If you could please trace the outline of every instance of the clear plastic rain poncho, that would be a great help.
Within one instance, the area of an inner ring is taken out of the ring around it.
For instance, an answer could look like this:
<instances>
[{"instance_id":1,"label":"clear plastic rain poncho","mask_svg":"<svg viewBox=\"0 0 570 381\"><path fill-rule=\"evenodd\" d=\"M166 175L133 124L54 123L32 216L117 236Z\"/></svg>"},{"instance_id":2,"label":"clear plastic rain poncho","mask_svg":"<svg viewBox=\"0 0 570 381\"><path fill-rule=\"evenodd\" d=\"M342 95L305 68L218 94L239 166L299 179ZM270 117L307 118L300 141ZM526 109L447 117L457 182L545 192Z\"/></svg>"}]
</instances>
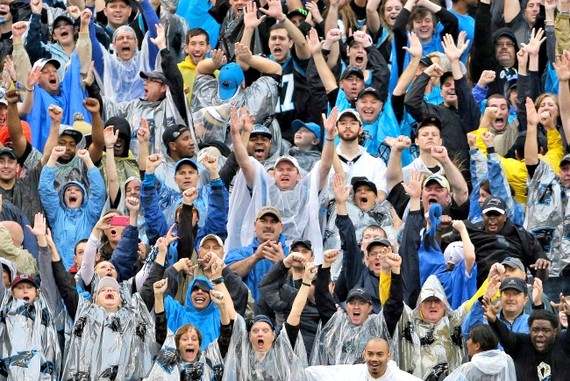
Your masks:
<instances>
[{"instance_id":1,"label":"clear plastic rain poncho","mask_svg":"<svg viewBox=\"0 0 570 381\"><path fill-rule=\"evenodd\" d=\"M437 380L438 374L446 374L456 369L467 357L466 349L461 330L461 326L468 310L466 302L453 311L449 305L444 289L436 276L432 274L424 283L418 299L418 307L412 310L405 305L394 336L394 341L399 341L399 364L400 368L420 378L428 380ZM444 302L446 310L445 314L435 325L422 320L420 309L421 302L430 297L435 297Z\"/></svg>"},{"instance_id":2,"label":"clear plastic rain poncho","mask_svg":"<svg viewBox=\"0 0 570 381\"><path fill-rule=\"evenodd\" d=\"M263 125L270 129L272 134L271 145L271 156L266 162L274 162L276 158L284 152L282 144L281 131L278 123L273 116L278 100L278 83L271 76L262 76L245 89L239 88L233 97L224 101L219 98L218 91L218 79L210 75L198 75L195 80L193 90L191 102L192 117L196 116L198 121L200 118L199 111L208 106L213 106L217 111L213 115L215 119L213 124L217 126L221 124L222 118L226 114L226 126L229 125L229 109L233 106L238 108L247 107L249 114L255 117L254 123ZM208 114L214 110L210 108ZM197 121L189 121L194 124ZM198 129L202 128L198 125Z\"/></svg>"},{"instance_id":3,"label":"clear plastic rain poncho","mask_svg":"<svg viewBox=\"0 0 570 381\"><path fill-rule=\"evenodd\" d=\"M319 165L315 165L312 171L299 181L294 189L284 191L279 189L272 178L258 161L250 157L249 159L256 172L251 195L242 171L235 177L233 190L230 196L228 222L228 237L225 243L226 252L238 247L249 245L253 241L254 231L253 227L256 215L260 208L266 205L270 205L278 209L281 213L281 220L283 224L283 234L287 239L288 245L299 239L309 239L312 243L316 262L322 261L322 237L319 222L319 210L320 204L318 187L320 178Z\"/></svg>"},{"instance_id":4,"label":"clear plastic rain poncho","mask_svg":"<svg viewBox=\"0 0 570 381\"><path fill-rule=\"evenodd\" d=\"M268 352L264 354L254 351L250 343L245 321L240 315L236 315L229 350L226 356L223 381L305 381L304 369L307 365L305 348L300 333L297 337L294 349L290 342L284 324L276 337L273 346Z\"/></svg>"},{"instance_id":5,"label":"clear plastic rain poncho","mask_svg":"<svg viewBox=\"0 0 570 381\"><path fill-rule=\"evenodd\" d=\"M149 376L144 380L153 381L221 381L223 376L223 360L220 353L217 340L210 343L204 352L200 352L199 356L195 361L190 363L181 360L175 342L175 334L168 330L168 335L163 346L157 355L153 366Z\"/></svg>"},{"instance_id":6,"label":"clear plastic rain poncho","mask_svg":"<svg viewBox=\"0 0 570 381\"><path fill-rule=\"evenodd\" d=\"M144 95L144 81L139 74L142 71L151 71L148 36L144 36L140 52L138 47L133 57L127 61L122 60L115 54L109 53L101 44L101 49L103 57L104 67L103 74L97 73L99 83L105 97L114 102L121 102L139 98Z\"/></svg>"},{"instance_id":7,"label":"clear plastic rain poncho","mask_svg":"<svg viewBox=\"0 0 570 381\"><path fill-rule=\"evenodd\" d=\"M130 302L126 303L115 313L109 313L104 309L80 296L74 325L71 337L67 344L66 360L62 380L140 380L151 371L153 358L158 351L158 346L155 341L155 334L154 321L141 298L138 294L134 294L131 298Z\"/></svg>"},{"instance_id":8,"label":"clear plastic rain poncho","mask_svg":"<svg viewBox=\"0 0 570 381\"><path fill-rule=\"evenodd\" d=\"M6 290L1 308L0 329L0 380L58 380L61 369L61 354L57 332L52 312L44 296L40 292L33 304L20 299L13 298L9 290Z\"/></svg>"},{"instance_id":9,"label":"clear plastic rain poncho","mask_svg":"<svg viewBox=\"0 0 570 381\"><path fill-rule=\"evenodd\" d=\"M362 352L367 342L374 337L381 337L386 339L390 344L390 348L393 358L397 353L397 341L391 341L390 336L384 318L382 314L371 314L363 324L356 326L351 323L346 312L342 311L337 311L331 318L324 327L320 327L316 334L310 361L310 366L319 365L329 365L352 364L362 361Z\"/></svg>"},{"instance_id":10,"label":"clear plastic rain poncho","mask_svg":"<svg viewBox=\"0 0 570 381\"><path fill-rule=\"evenodd\" d=\"M463 380L468 381L517 381L516 370L512 358L507 354L500 350L490 350L475 354L472 358L470 362L463 364L445 379L445 381L459 381Z\"/></svg>"}]
</instances>

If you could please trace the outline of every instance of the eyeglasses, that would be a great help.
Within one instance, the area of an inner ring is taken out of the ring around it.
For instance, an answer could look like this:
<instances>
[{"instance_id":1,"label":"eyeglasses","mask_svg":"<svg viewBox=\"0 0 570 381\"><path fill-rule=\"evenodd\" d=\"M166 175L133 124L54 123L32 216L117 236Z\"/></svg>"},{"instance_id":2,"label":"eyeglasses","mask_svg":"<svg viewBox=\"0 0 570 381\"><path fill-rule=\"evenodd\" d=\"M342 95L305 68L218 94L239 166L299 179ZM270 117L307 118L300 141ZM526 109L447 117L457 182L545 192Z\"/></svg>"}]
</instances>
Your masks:
<instances>
[{"instance_id":1,"label":"eyeglasses","mask_svg":"<svg viewBox=\"0 0 570 381\"><path fill-rule=\"evenodd\" d=\"M495 46L500 47L513 47L516 45L512 42L497 42L496 41Z\"/></svg>"},{"instance_id":2,"label":"eyeglasses","mask_svg":"<svg viewBox=\"0 0 570 381\"><path fill-rule=\"evenodd\" d=\"M136 39L136 37L131 35L127 35L123 36L117 36L115 39L115 41L120 41L127 40L131 41Z\"/></svg>"},{"instance_id":3,"label":"eyeglasses","mask_svg":"<svg viewBox=\"0 0 570 381\"><path fill-rule=\"evenodd\" d=\"M368 256L380 256L392 252L392 248L388 247L384 247L376 249L373 251L368 252Z\"/></svg>"}]
</instances>

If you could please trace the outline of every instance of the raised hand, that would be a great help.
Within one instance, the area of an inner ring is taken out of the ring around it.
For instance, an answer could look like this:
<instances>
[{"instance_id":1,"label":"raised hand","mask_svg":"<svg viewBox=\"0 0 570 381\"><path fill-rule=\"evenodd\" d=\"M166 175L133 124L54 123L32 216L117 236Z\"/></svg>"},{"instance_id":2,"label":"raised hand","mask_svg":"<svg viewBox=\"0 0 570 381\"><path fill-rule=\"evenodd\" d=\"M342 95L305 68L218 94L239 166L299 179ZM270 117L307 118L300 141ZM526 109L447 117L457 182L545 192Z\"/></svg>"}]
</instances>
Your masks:
<instances>
[{"instance_id":1,"label":"raised hand","mask_svg":"<svg viewBox=\"0 0 570 381\"><path fill-rule=\"evenodd\" d=\"M163 296L166 291L168 287L168 278L166 278L158 281L153 284L153 289L155 297L156 296Z\"/></svg>"},{"instance_id":2,"label":"raised hand","mask_svg":"<svg viewBox=\"0 0 570 381\"><path fill-rule=\"evenodd\" d=\"M67 7L67 13L70 15L73 20L75 20L79 19L82 13L82 12L78 6L76 6L72 5Z\"/></svg>"},{"instance_id":3,"label":"raised hand","mask_svg":"<svg viewBox=\"0 0 570 381\"><path fill-rule=\"evenodd\" d=\"M5 97L9 104L17 104L20 98L20 93L19 91L15 89L10 89L12 90L7 91L5 95Z\"/></svg>"},{"instance_id":4,"label":"raised hand","mask_svg":"<svg viewBox=\"0 0 570 381\"><path fill-rule=\"evenodd\" d=\"M253 1L247 3L245 8L243 9L244 19L244 24L246 28L255 29L264 21L266 17L265 15L259 18L257 16L257 4Z\"/></svg>"},{"instance_id":5,"label":"raised hand","mask_svg":"<svg viewBox=\"0 0 570 381\"><path fill-rule=\"evenodd\" d=\"M494 137L492 133L488 131L486 131L481 135L481 139L482 139L484 143L487 148L494 147Z\"/></svg>"},{"instance_id":6,"label":"raised hand","mask_svg":"<svg viewBox=\"0 0 570 381\"><path fill-rule=\"evenodd\" d=\"M291 252L288 256L283 259L283 263L286 268L290 268L292 267L297 268L301 268L305 267L306 261L305 257L300 253L296 252Z\"/></svg>"},{"instance_id":7,"label":"raised hand","mask_svg":"<svg viewBox=\"0 0 570 381\"><path fill-rule=\"evenodd\" d=\"M36 213L34 217L34 224L32 228L30 225L26 225L27 229L36 237L46 236L46 220L45 216L41 213Z\"/></svg>"},{"instance_id":8,"label":"raised hand","mask_svg":"<svg viewBox=\"0 0 570 381\"><path fill-rule=\"evenodd\" d=\"M371 47L372 43L372 39L370 35L366 33L366 26L365 26L361 29L363 30L355 31L353 34L353 38L357 43L361 44L363 48Z\"/></svg>"},{"instance_id":9,"label":"raised hand","mask_svg":"<svg viewBox=\"0 0 570 381\"><path fill-rule=\"evenodd\" d=\"M139 143L140 144L148 144L150 137L148 122L145 118L142 118L140 127L137 132L137 139Z\"/></svg>"},{"instance_id":10,"label":"raised hand","mask_svg":"<svg viewBox=\"0 0 570 381\"><path fill-rule=\"evenodd\" d=\"M270 17L274 18L279 21L283 21L286 17L286 16L283 12L282 7L281 0L268 0L267 3L268 5L268 9L260 8L260 11L266 15Z\"/></svg>"},{"instance_id":11,"label":"raised hand","mask_svg":"<svg viewBox=\"0 0 570 381\"><path fill-rule=\"evenodd\" d=\"M345 185L344 182L343 177L336 173L333 177L333 189L336 203L345 203L349 199L352 189L352 185Z\"/></svg>"},{"instance_id":12,"label":"raised hand","mask_svg":"<svg viewBox=\"0 0 570 381\"><path fill-rule=\"evenodd\" d=\"M333 263L338 259L340 254L338 249L330 249L325 251L323 254L323 263L322 268L330 268Z\"/></svg>"},{"instance_id":13,"label":"raised hand","mask_svg":"<svg viewBox=\"0 0 570 381\"><path fill-rule=\"evenodd\" d=\"M327 119L323 113L322 115L323 121L323 125L326 132L326 138L329 139L333 139L336 137L337 131L336 126L336 122L338 115L338 109L335 105L331 111Z\"/></svg>"},{"instance_id":14,"label":"raised hand","mask_svg":"<svg viewBox=\"0 0 570 381\"><path fill-rule=\"evenodd\" d=\"M80 149L76 151L76 156L80 158L81 160L85 161L89 159L90 161L89 151L86 149Z\"/></svg>"},{"instance_id":15,"label":"raised hand","mask_svg":"<svg viewBox=\"0 0 570 381\"><path fill-rule=\"evenodd\" d=\"M530 40L528 44L521 43L521 48L526 51L530 55L535 56L539 54L541 44L546 40L546 37L543 37L545 31L540 27L537 31L534 27L531 32L531 36Z\"/></svg>"},{"instance_id":16,"label":"raised hand","mask_svg":"<svg viewBox=\"0 0 570 381\"><path fill-rule=\"evenodd\" d=\"M570 51L564 51L564 53L558 56L553 64L556 70L557 75L560 82L568 82L570 79Z\"/></svg>"},{"instance_id":17,"label":"raised hand","mask_svg":"<svg viewBox=\"0 0 570 381\"><path fill-rule=\"evenodd\" d=\"M227 59L222 49L214 49L211 53L211 57L217 69L219 69L227 63Z\"/></svg>"},{"instance_id":18,"label":"raised hand","mask_svg":"<svg viewBox=\"0 0 570 381\"><path fill-rule=\"evenodd\" d=\"M151 42L159 48L159 50L165 49L167 45L166 44L166 39L165 28L160 24L155 24L156 31L157 35L156 38L150 38Z\"/></svg>"},{"instance_id":19,"label":"raised hand","mask_svg":"<svg viewBox=\"0 0 570 381\"><path fill-rule=\"evenodd\" d=\"M536 277L534 279L532 295L532 301L533 305L538 306L542 305L543 286L542 281L540 278Z\"/></svg>"},{"instance_id":20,"label":"raised hand","mask_svg":"<svg viewBox=\"0 0 570 381\"><path fill-rule=\"evenodd\" d=\"M245 45L240 43L236 43L235 46L235 52L236 60L239 60L245 63L249 63L252 57L252 53L249 47Z\"/></svg>"},{"instance_id":21,"label":"raised hand","mask_svg":"<svg viewBox=\"0 0 570 381\"><path fill-rule=\"evenodd\" d=\"M214 173L218 174L218 158L214 156L209 155L205 155L202 161L202 163L206 168L210 174Z\"/></svg>"},{"instance_id":22,"label":"raised hand","mask_svg":"<svg viewBox=\"0 0 570 381\"><path fill-rule=\"evenodd\" d=\"M61 123L63 116L63 111L61 107L51 104L48 108L48 114L53 124L54 123Z\"/></svg>"},{"instance_id":23,"label":"raised hand","mask_svg":"<svg viewBox=\"0 0 570 381\"><path fill-rule=\"evenodd\" d=\"M411 199L420 199L422 190L422 186L423 176L419 170L415 169L410 172L408 179L408 183L402 183L404 189L410 198Z\"/></svg>"},{"instance_id":24,"label":"raised hand","mask_svg":"<svg viewBox=\"0 0 570 381\"><path fill-rule=\"evenodd\" d=\"M100 111L100 106L99 101L95 98L86 98L83 102L84 107L92 114L97 113Z\"/></svg>"},{"instance_id":25,"label":"raised hand","mask_svg":"<svg viewBox=\"0 0 570 381\"><path fill-rule=\"evenodd\" d=\"M129 211L130 213L137 214L140 209L140 199L136 197L127 197L125 201L125 206Z\"/></svg>"},{"instance_id":26,"label":"raised hand","mask_svg":"<svg viewBox=\"0 0 570 381\"><path fill-rule=\"evenodd\" d=\"M527 97L525 103L527 115L527 125L537 126L540 121L540 118L532 100L530 97Z\"/></svg>"},{"instance_id":27,"label":"raised hand","mask_svg":"<svg viewBox=\"0 0 570 381\"><path fill-rule=\"evenodd\" d=\"M484 70L481 75L478 82L477 83L479 87L483 88L487 87L487 85L495 80L496 76L496 74L494 70Z\"/></svg>"},{"instance_id":28,"label":"raised hand","mask_svg":"<svg viewBox=\"0 0 570 381\"><path fill-rule=\"evenodd\" d=\"M419 39L416 34L413 31L408 33L408 35L409 47L405 46L401 48L405 50L405 51L409 53L411 57L417 58L421 58L423 51L422 45Z\"/></svg>"},{"instance_id":29,"label":"raised hand","mask_svg":"<svg viewBox=\"0 0 570 381\"><path fill-rule=\"evenodd\" d=\"M119 135L119 131L117 129L115 132L113 124L104 129L104 140L107 150L112 150L117 140Z\"/></svg>"},{"instance_id":30,"label":"raised hand","mask_svg":"<svg viewBox=\"0 0 570 381\"><path fill-rule=\"evenodd\" d=\"M455 43L452 36L450 34L446 34L443 38L442 42L444 49L444 51L450 62L457 61L461 58L461 56L467 48L470 40L465 41L466 33L465 31L461 31L459 35L457 46Z\"/></svg>"},{"instance_id":31,"label":"raised hand","mask_svg":"<svg viewBox=\"0 0 570 381\"><path fill-rule=\"evenodd\" d=\"M51 154L50 156L56 159L58 159L64 155L66 151L66 147L64 146L55 146L52 150Z\"/></svg>"},{"instance_id":32,"label":"raised hand","mask_svg":"<svg viewBox=\"0 0 570 381\"><path fill-rule=\"evenodd\" d=\"M307 45L312 55L316 55L322 51L322 45L319 39L317 31L313 28L311 28L311 29L306 37Z\"/></svg>"},{"instance_id":33,"label":"raised hand","mask_svg":"<svg viewBox=\"0 0 570 381\"><path fill-rule=\"evenodd\" d=\"M434 158L441 163L445 161L449 160L449 158L447 150L445 146L433 146L431 150L431 154L433 158Z\"/></svg>"},{"instance_id":34,"label":"raised hand","mask_svg":"<svg viewBox=\"0 0 570 381\"><path fill-rule=\"evenodd\" d=\"M146 162L146 172L150 174L154 173L157 167L163 162L162 158L160 154L154 154L148 156Z\"/></svg>"},{"instance_id":35,"label":"raised hand","mask_svg":"<svg viewBox=\"0 0 570 381\"><path fill-rule=\"evenodd\" d=\"M470 148L471 149L477 148L476 147L476 141L477 137L475 134L471 133L467 133L467 141Z\"/></svg>"},{"instance_id":36,"label":"raised hand","mask_svg":"<svg viewBox=\"0 0 570 381\"><path fill-rule=\"evenodd\" d=\"M431 77L432 78L438 78L442 76L444 72L443 71L439 64L435 63L434 63L424 70L424 73Z\"/></svg>"},{"instance_id":37,"label":"raised hand","mask_svg":"<svg viewBox=\"0 0 570 381\"><path fill-rule=\"evenodd\" d=\"M198 196L198 192L196 188L194 187L190 187L190 188L185 190L183 193L183 203L186 205L193 205L193 203L196 199Z\"/></svg>"},{"instance_id":38,"label":"raised hand","mask_svg":"<svg viewBox=\"0 0 570 381\"><path fill-rule=\"evenodd\" d=\"M311 283L315 276L317 272L317 266L312 262L305 264L305 270L303 276L303 283L311 284Z\"/></svg>"}]
</instances>

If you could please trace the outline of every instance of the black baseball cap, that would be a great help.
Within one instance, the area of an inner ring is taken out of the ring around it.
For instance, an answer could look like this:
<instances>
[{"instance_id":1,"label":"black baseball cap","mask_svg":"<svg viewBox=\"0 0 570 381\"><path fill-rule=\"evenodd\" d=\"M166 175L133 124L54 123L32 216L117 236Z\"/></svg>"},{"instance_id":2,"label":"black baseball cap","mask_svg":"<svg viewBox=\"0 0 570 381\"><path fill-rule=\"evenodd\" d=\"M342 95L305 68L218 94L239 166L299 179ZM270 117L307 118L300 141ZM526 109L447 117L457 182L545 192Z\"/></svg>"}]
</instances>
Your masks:
<instances>
[{"instance_id":1,"label":"black baseball cap","mask_svg":"<svg viewBox=\"0 0 570 381\"><path fill-rule=\"evenodd\" d=\"M166 147L168 147L168 144L177 140L184 132L189 131L190 131L188 127L182 124L180 124L176 126L169 127L163 132L162 137L163 142Z\"/></svg>"},{"instance_id":2,"label":"black baseball cap","mask_svg":"<svg viewBox=\"0 0 570 381\"><path fill-rule=\"evenodd\" d=\"M380 100L381 99L379 94L377 90L373 87L367 87L362 90L359 93L357 97L357 99L359 99L363 96L367 94L371 94L375 96L376 98Z\"/></svg>"},{"instance_id":3,"label":"black baseball cap","mask_svg":"<svg viewBox=\"0 0 570 381\"><path fill-rule=\"evenodd\" d=\"M312 243L308 240L296 240L290 245L291 249L295 247L296 246L301 245L305 247L310 250L312 250Z\"/></svg>"},{"instance_id":4,"label":"black baseball cap","mask_svg":"<svg viewBox=\"0 0 570 381\"><path fill-rule=\"evenodd\" d=\"M351 184L355 192L360 186L365 185L372 189L372 190L377 196L377 188L375 184L366 177L356 176L358 177L353 177L351 180Z\"/></svg>"},{"instance_id":5,"label":"black baseball cap","mask_svg":"<svg viewBox=\"0 0 570 381\"><path fill-rule=\"evenodd\" d=\"M386 247L391 247L391 244L389 240L385 238L376 238L369 242L366 248L367 251L369 252L372 247L378 245Z\"/></svg>"},{"instance_id":6,"label":"black baseball cap","mask_svg":"<svg viewBox=\"0 0 570 381\"><path fill-rule=\"evenodd\" d=\"M525 280L520 278L514 277L509 277L504 279L501 283L500 290L501 292L507 289L514 289L518 291L522 292L526 294L528 291L528 287Z\"/></svg>"},{"instance_id":7,"label":"black baseball cap","mask_svg":"<svg viewBox=\"0 0 570 381\"><path fill-rule=\"evenodd\" d=\"M434 116L430 116L425 118L418 124L417 129L418 130L426 126L434 126L441 130L442 128L442 124L440 119Z\"/></svg>"},{"instance_id":8,"label":"black baseball cap","mask_svg":"<svg viewBox=\"0 0 570 381\"><path fill-rule=\"evenodd\" d=\"M362 79L364 79L364 75L361 69L357 67L353 66L348 66L344 71L342 74L340 79L342 80L346 78L350 75L355 75L361 78Z\"/></svg>"},{"instance_id":9,"label":"black baseball cap","mask_svg":"<svg viewBox=\"0 0 570 381\"><path fill-rule=\"evenodd\" d=\"M4 148L0 149L0 156L7 154L12 157L12 158L17 160L17 156L15 152L12 148L8 147L2 147Z\"/></svg>"},{"instance_id":10,"label":"black baseball cap","mask_svg":"<svg viewBox=\"0 0 570 381\"><path fill-rule=\"evenodd\" d=\"M482 206L482 214L486 214L489 212L493 211L497 212L501 214L505 214L506 212L506 206L505 202L499 197L493 196L488 198L484 201L484 202Z\"/></svg>"},{"instance_id":11,"label":"black baseball cap","mask_svg":"<svg viewBox=\"0 0 570 381\"><path fill-rule=\"evenodd\" d=\"M372 299L369 293L363 289L361 288L353 288L348 294L346 301L347 303L355 299L360 299L371 304L372 304Z\"/></svg>"},{"instance_id":12,"label":"black baseball cap","mask_svg":"<svg viewBox=\"0 0 570 381\"><path fill-rule=\"evenodd\" d=\"M157 79L159 80L164 84L168 85L168 81L163 72L156 70L152 71L141 71L139 74L141 78L146 79Z\"/></svg>"}]
</instances>

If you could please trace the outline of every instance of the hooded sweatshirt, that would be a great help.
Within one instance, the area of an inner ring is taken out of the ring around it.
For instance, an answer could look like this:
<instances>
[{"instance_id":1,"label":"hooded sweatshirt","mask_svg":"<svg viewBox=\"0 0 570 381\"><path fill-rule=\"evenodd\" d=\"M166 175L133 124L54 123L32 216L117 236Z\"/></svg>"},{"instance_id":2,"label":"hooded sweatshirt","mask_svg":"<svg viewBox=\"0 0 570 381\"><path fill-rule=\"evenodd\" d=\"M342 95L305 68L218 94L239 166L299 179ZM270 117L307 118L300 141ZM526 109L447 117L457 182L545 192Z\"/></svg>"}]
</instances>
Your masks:
<instances>
[{"instance_id":1,"label":"hooded sweatshirt","mask_svg":"<svg viewBox=\"0 0 570 381\"><path fill-rule=\"evenodd\" d=\"M88 194L83 184L75 181L69 182L63 186L58 194L54 189L55 167L45 166L42 171L39 184L40 199L46 212L47 219L51 227L54 241L66 268L69 269L73 263L75 245L79 240L88 238L92 229L98 220L105 202L106 194L103 180L98 168L94 167L87 172L91 193ZM79 187L83 194L83 202L79 208L69 208L65 205L63 197L65 191L71 184Z\"/></svg>"},{"instance_id":2,"label":"hooded sweatshirt","mask_svg":"<svg viewBox=\"0 0 570 381\"><path fill-rule=\"evenodd\" d=\"M202 340L201 349L205 350L208 345L219 337L221 319L219 309L212 300L204 310L197 310L192 303L192 291L196 282L200 280L208 284L212 290L213 286L205 276L198 276L192 280L188 289L184 307L169 295L164 298L164 306L166 314L168 328L175 333L182 325L190 323L197 327L202 335Z\"/></svg>"},{"instance_id":3,"label":"hooded sweatshirt","mask_svg":"<svg viewBox=\"0 0 570 381\"><path fill-rule=\"evenodd\" d=\"M495 349L478 353L473 356L470 362L463 364L447 377L444 381L462 380L477 381L517 381L516 372L512 358L501 350Z\"/></svg>"}]
</instances>

